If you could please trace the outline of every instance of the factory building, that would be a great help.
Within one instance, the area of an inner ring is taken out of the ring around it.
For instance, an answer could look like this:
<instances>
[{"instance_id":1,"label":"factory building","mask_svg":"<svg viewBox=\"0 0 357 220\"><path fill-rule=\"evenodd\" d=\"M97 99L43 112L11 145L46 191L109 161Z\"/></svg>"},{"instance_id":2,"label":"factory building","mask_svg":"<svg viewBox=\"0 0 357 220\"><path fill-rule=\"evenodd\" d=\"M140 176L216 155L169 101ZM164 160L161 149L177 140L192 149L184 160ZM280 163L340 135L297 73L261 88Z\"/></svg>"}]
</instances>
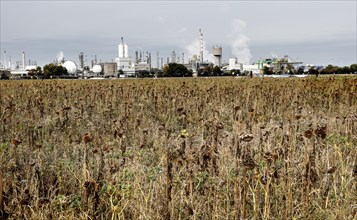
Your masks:
<instances>
[{"instance_id":1,"label":"factory building","mask_svg":"<svg viewBox=\"0 0 357 220\"><path fill-rule=\"evenodd\" d=\"M288 66L296 66L302 64L302 62L293 60L287 55L284 56L284 57L280 59L276 58L268 59L262 59L257 61L257 64L261 74L263 71L264 67L268 67L269 68L275 72L279 72L279 71L287 69Z\"/></svg>"},{"instance_id":2,"label":"factory building","mask_svg":"<svg viewBox=\"0 0 357 220\"><path fill-rule=\"evenodd\" d=\"M113 77L117 76L118 73L117 64L116 62L104 62L106 63L101 63L102 69L104 76L109 77Z\"/></svg>"},{"instance_id":3,"label":"factory building","mask_svg":"<svg viewBox=\"0 0 357 220\"><path fill-rule=\"evenodd\" d=\"M231 70L238 70L243 71L243 65L240 63L238 63L238 59L236 58L229 58L229 63L228 67L225 68L230 71Z\"/></svg>"},{"instance_id":4,"label":"factory building","mask_svg":"<svg viewBox=\"0 0 357 220\"><path fill-rule=\"evenodd\" d=\"M32 70L37 69L37 63L36 61L26 60L25 52L22 52L21 59L21 61L17 61L15 66L11 61L11 58L10 58L7 66L6 62L6 51L4 51L4 56L5 60L3 68L10 71L12 77L15 78L19 77L28 76L28 72Z\"/></svg>"},{"instance_id":5,"label":"factory building","mask_svg":"<svg viewBox=\"0 0 357 220\"><path fill-rule=\"evenodd\" d=\"M238 70L242 73L249 74L247 73L251 73L255 75L256 75L260 73L259 65L255 64L251 65L247 65L245 64L239 63L237 58L230 58L229 61L228 65L225 66L221 69L229 71L234 70Z\"/></svg>"},{"instance_id":6,"label":"factory building","mask_svg":"<svg viewBox=\"0 0 357 220\"><path fill-rule=\"evenodd\" d=\"M135 74L135 68L131 61L131 57L129 57L129 51L128 46L125 42L124 44L123 36L121 39L121 43L118 46L118 57L115 59L117 64L117 71L121 70L124 74L124 76L134 76ZM103 71L105 74L105 70L103 66Z\"/></svg>"},{"instance_id":7,"label":"factory building","mask_svg":"<svg viewBox=\"0 0 357 220\"><path fill-rule=\"evenodd\" d=\"M150 69L150 64L146 62L141 62L136 64L135 65L135 71L149 71Z\"/></svg>"},{"instance_id":8,"label":"factory building","mask_svg":"<svg viewBox=\"0 0 357 220\"><path fill-rule=\"evenodd\" d=\"M250 71L253 75L257 75L260 74L260 70L257 64L253 64L255 65L244 65L242 66L243 72L247 72L250 73Z\"/></svg>"}]
</instances>

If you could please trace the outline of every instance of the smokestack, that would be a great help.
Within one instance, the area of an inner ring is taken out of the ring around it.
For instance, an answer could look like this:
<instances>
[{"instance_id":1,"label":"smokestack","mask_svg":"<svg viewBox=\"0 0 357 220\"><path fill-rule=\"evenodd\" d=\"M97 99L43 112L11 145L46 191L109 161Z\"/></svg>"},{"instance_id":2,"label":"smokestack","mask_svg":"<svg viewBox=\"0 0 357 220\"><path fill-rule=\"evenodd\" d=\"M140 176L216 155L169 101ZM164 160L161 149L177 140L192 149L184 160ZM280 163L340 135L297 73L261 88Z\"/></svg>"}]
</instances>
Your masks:
<instances>
[{"instance_id":1,"label":"smokestack","mask_svg":"<svg viewBox=\"0 0 357 220\"><path fill-rule=\"evenodd\" d=\"M25 70L25 52L23 52L22 55L22 69Z\"/></svg>"},{"instance_id":2,"label":"smokestack","mask_svg":"<svg viewBox=\"0 0 357 220\"><path fill-rule=\"evenodd\" d=\"M7 64L6 53L6 49L4 52L4 69L7 69Z\"/></svg>"},{"instance_id":3,"label":"smokestack","mask_svg":"<svg viewBox=\"0 0 357 220\"><path fill-rule=\"evenodd\" d=\"M199 35L200 49L199 53L200 55L200 60L202 64L203 62L203 34L201 30L202 29L199 29L200 37Z\"/></svg>"}]
</instances>

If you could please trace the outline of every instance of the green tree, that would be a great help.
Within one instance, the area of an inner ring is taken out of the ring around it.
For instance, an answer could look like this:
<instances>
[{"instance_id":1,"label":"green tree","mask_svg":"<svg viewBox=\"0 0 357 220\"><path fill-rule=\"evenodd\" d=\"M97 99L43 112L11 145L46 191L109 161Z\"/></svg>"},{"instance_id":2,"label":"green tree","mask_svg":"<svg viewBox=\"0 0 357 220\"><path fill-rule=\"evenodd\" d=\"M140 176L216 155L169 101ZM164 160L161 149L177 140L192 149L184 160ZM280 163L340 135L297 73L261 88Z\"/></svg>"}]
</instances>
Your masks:
<instances>
[{"instance_id":1,"label":"green tree","mask_svg":"<svg viewBox=\"0 0 357 220\"><path fill-rule=\"evenodd\" d=\"M140 70L136 72L136 77L143 78L148 77L152 77L154 74L154 72L150 72L147 70Z\"/></svg>"},{"instance_id":2,"label":"green tree","mask_svg":"<svg viewBox=\"0 0 357 220\"><path fill-rule=\"evenodd\" d=\"M43 73L41 67L38 66L36 69L33 69L29 70L28 75L31 76L42 76Z\"/></svg>"},{"instance_id":3,"label":"green tree","mask_svg":"<svg viewBox=\"0 0 357 220\"><path fill-rule=\"evenodd\" d=\"M273 73L273 71L271 70L272 69L266 66L264 66L263 70L263 74L268 75L272 75Z\"/></svg>"},{"instance_id":4,"label":"green tree","mask_svg":"<svg viewBox=\"0 0 357 220\"><path fill-rule=\"evenodd\" d=\"M192 76L192 72L187 69L184 65L176 63L169 63L168 65L164 66L163 71L163 75L169 77L184 77Z\"/></svg>"},{"instance_id":5,"label":"green tree","mask_svg":"<svg viewBox=\"0 0 357 220\"><path fill-rule=\"evenodd\" d=\"M308 72L310 75L316 75L317 78L319 74L319 72L315 67L311 67Z\"/></svg>"},{"instance_id":6,"label":"green tree","mask_svg":"<svg viewBox=\"0 0 357 220\"><path fill-rule=\"evenodd\" d=\"M198 76L210 76L214 75L213 72L213 65L208 65L204 66L203 67L201 66L198 70Z\"/></svg>"},{"instance_id":7,"label":"green tree","mask_svg":"<svg viewBox=\"0 0 357 220\"><path fill-rule=\"evenodd\" d=\"M356 74L357 72L357 64L351 64L350 66L350 70L351 72Z\"/></svg>"},{"instance_id":8,"label":"green tree","mask_svg":"<svg viewBox=\"0 0 357 220\"><path fill-rule=\"evenodd\" d=\"M219 76L222 75L222 70L217 66L215 66L212 71L213 75Z\"/></svg>"},{"instance_id":9,"label":"green tree","mask_svg":"<svg viewBox=\"0 0 357 220\"><path fill-rule=\"evenodd\" d=\"M118 72L118 78L120 78L120 75L124 75L123 69L122 71L121 68Z\"/></svg>"},{"instance_id":10,"label":"green tree","mask_svg":"<svg viewBox=\"0 0 357 220\"><path fill-rule=\"evenodd\" d=\"M321 72L321 74L336 74L340 73L340 67L331 65L331 64L327 65Z\"/></svg>"},{"instance_id":11,"label":"green tree","mask_svg":"<svg viewBox=\"0 0 357 220\"><path fill-rule=\"evenodd\" d=\"M299 75L305 74L304 73L304 67L299 67L297 70L296 74Z\"/></svg>"},{"instance_id":12,"label":"green tree","mask_svg":"<svg viewBox=\"0 0 357 220\"><path fill-rule=\"evenodd\" d=\"M158 76L163 77L168 77L169 75L168 76L169 72L169 68L170 69L169 65L164 65L161 75Z\"/></svg>"},{"instance_id":13,"label":"green tree","mask_svg":"<svg viewBox=\"0 0 357 220\"><path fill-rule=\"evenodd\" d=\"M232 69L231 71L230 69L230 74L236 76L241 74L241 71L236 69Z\"/></svg>"},{"instance_id":14,"label":"green tree","mask_svg":"<svg viewBox=\"0 0 357 220\"><path fill-rule=\"evenodd\" d=\"M350 72L350 67L346 66L341 68L340 69L340 73L345 74L350 74L351 70Z\"/></svg>"},{"instance_id":15,"label":"green tree","mask_svg":"<svg viewBox=\"0 0 357 220\"><path fill-rule=\"evenodd\" d=\"M67 69L65 67L58 65L52 64L52 63L44 66L43 71L43 77L46 78L50 78L51 76L55 76L68 75Z\"/></svg>"}]
</instances>

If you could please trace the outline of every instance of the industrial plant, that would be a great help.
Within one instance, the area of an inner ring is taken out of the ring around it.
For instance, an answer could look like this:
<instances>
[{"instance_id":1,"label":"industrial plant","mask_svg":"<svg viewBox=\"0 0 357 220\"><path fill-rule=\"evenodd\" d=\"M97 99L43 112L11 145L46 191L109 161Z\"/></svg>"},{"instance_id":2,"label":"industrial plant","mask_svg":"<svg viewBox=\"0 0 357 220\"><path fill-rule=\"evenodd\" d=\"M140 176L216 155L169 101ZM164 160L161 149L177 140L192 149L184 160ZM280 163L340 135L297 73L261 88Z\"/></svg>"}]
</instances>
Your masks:
<instances>
[{"instance_id":1,"label":"industrial plant","mask_svg":"<svg viewBox=\"0 0 357 220\"><path fill-rule=\"evenodd\" d=\"M201 29L199 29L198 37L199 43L199 50L185 62L185 54L182 52L180 57L174 49L171 53L171 57L160 57L160 52L156 50L156 65L153 66L152 52L146 51L135 51L133 58L129 52L129 46L122 37L117 47L118 55L110 61L98 61L96 54L89 62L85 53L80 52L78 58L78 62L71 60L66 60L63 52L59 52L56 59L51 63L59 66L63 66L67 71L68 76L74 78L96 78L100 77L105 78L117 78L136 77L142 75L143 72L154 73L154 76L170 63L175 63L183 65L191 72L193 76L199 76L208 71L218 67L221 73L231 73L235 71L240 74L259 76L263 74L265 68L268 68L276 73L289 73L290 68L296 66L301 66L302 62L296 61L286 56L280 59L276 58L261 59L254 63L248 65L244 64L236 57L229 58L227 62L222 60L223 51L221 46L216 45L212 46L211 51L213 58L213 62L204 59L204 35ZM7 76L14 79L18 78L27 77L31 71L41 68L37 66L37 62L33 60L27 60L24 51L21 56L23 58L19 61L12 62L11 57L7 56L6 51L4 51L4 58L1 62L1 72L0 76Z\"/></svg>"}]
</instances>

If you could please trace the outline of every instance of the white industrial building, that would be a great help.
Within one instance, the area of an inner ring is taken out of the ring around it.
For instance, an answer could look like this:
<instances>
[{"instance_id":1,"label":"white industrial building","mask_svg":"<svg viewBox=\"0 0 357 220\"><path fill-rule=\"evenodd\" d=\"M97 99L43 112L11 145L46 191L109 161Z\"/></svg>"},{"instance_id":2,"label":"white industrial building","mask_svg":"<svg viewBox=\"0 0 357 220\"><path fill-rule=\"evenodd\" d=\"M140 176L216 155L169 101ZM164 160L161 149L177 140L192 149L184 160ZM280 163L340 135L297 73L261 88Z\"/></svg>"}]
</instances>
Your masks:
<instances>
[{"instance_id":1,"label":"white industrial building","mask_svg":"<svg viewBox=\"0 0 357 220\"><path fill-rule=\"evenodd\" d=\"M243 68L243 72L251 72L255 75L258 75L260 72L259 68L257 64L253 64L255 65L243 65L242 70Z\"/></svg>"},{"instance_id":2,"label":"white industrial building","mask_svg":"<svg viewBox=\"0 0 357 220\"><path fill-rule=\"evenodd\" d=\"M238 59L236 58L229 58L229 64L227 68L227 70L238 70L243 71L243 65L240 63L238 63Z\"/></svg>"},{"instance_id":3,"label":"white industrial building","mask_svg":"<svg viewBox=\"0 0 357 220\"><path fill-rule=\"evenodd\" d=\"M252 65L248 65L239 63L237 58L230 58L227 66L226 66L222 68L229 71L232 70L238 70L242 73L245 72L252 72L254 75L259 74L259 66L256 64Z\"/></svg>"},{"instance_id":4,"label":"white industrial building","mask_svg":"<svg viewBox=\"0 0 357 220\"><path fill-rule=\"evenodd\" d=\"M16 78L17 77L27 76L29 71L36 69L37 69L38 66L36 65L31 65L31 63L30 61L26 62L26 59L25 52L22 52L22 58L20 63L22 64L14 67L11 62L11 60L9 61L9 65L3 67L11 71L10 74L11 72L12 77ZM5 58L6 60L6 54L4 54ZM6 65L6 62L5 63Z\"/></svg>"},{"instance_id":5,"label":"white industrial building","mask_svg":"<svg viewBox=\"0 0 357 220\"><path fill-rule=\"evenodd\" d=\"M117 70L121 70L123 71L125 76L131 76L135 75L135 68L131 61L131 57L129 57L129 52L128 45L125 43L124 42L122 37L122 41L118 46L118 57L115 59L117 64Z\"/></svg>"}]
</instances>

